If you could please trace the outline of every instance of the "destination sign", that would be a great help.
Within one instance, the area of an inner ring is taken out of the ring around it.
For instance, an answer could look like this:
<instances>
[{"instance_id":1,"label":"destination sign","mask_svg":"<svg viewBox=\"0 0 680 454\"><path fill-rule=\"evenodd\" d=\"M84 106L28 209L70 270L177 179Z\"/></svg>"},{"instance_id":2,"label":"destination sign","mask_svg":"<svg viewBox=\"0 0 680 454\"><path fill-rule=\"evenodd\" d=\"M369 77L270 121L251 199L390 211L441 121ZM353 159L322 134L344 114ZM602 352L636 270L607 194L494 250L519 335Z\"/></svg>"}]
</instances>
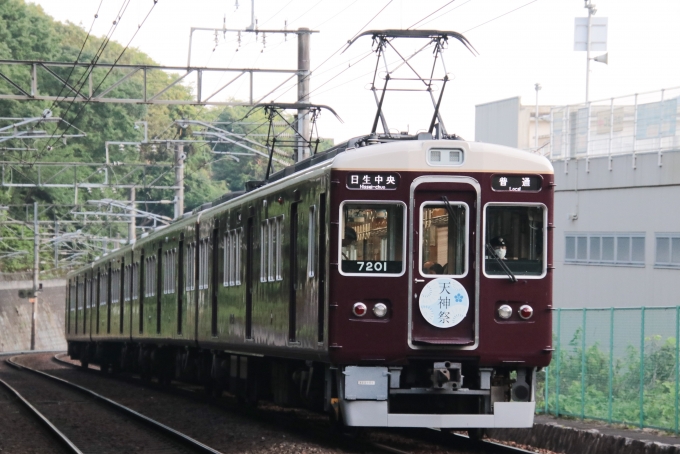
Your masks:
<instances>
[{"instance_id":1,"label":"destination sign","mask_svg":"<svg viewBox=\"0 0 680 454\"><path fill-rule=\"evenodd\" d=\"M508 191L525 192L527 191L536 192L541 189L542 179L540 176L534 175L494 175L492 178L492 189L496 191Z\"/></svg>"},{"instance_id":2,"label":"destination sign","mask_svg":"<svg viewBox=\"0 0 680 454\"><path fill-rule=\"evenodd\" d=\"M347 175L347 188L355 190L396 190L399 184L400 178L398 173L391 173L383 172L379 173L371 172L361 172L357 173L353 172Z\"/></svg>"}]
</instances>

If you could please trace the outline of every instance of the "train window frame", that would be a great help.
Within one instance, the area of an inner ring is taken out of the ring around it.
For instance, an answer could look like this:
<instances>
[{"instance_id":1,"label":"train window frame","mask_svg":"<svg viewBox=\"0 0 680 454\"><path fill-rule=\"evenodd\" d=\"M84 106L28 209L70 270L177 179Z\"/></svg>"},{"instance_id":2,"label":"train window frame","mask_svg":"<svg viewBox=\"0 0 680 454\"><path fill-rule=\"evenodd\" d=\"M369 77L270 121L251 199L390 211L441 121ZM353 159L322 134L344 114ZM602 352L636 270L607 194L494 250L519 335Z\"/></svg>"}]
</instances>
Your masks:
<instances>
[{"instance_id":1,"label":"train window frame","mask_svg":"<svg viewBox=\"0 0 680 454\"><path fill-rule=\"evenodd\" d=\"M314 278L315 274L315 269L314 262L316 258L315 250L316 248L316 205L310 205L309 210L308 241L307 273L307 278Z\"/></svg>"},{"instance_id":2,"label":"train window frame","mask_svg":"<svg viewBox=\"0 0 680 454\"><path fill-rule=\"evenodd\" d=\"M482 236L482 245L486 244L487 221L488 219L487 211L488 207L499 206L522 207L539 207L543 209L543 224L542 273L539 275L516 275L517 279L528 280L535 280L544 279L547 274L548 246L548 208L544 203L530 202L487 202L483 208L483 220L481 224ZM487 274L486 269L486 251L484 246L482 248L483 251L481 260L482 264L482 272L485 277L491 279L508 279L508 275L504 273L496 275L492 274Z\"/></svg>"},{"instance_id":3,"label":"train window frame","mask_svg":"<svg viewBox=\"0 0 680 454\"><path fill-rule=\"evenodd\" d=\"M431 278L438 277L459 278L463 278L467 276L469 272L470 231L470 208L467 203L460 201L450 201L449 205L465 207L465 231L464 274L442 274L440 275L424 274L422 269L423 259L423 243L422 239L424 234L422 231L424 208L429 205L432 206L436 206L445 207L445 202L439 201L427 201L420 204L419 221L418 228L421 233L418 248L418 271L422 277Z\"/></svg>"},{"instance_id":4,"label":"train window frame","mask_svg":"<svg viewBox=\"0 0 680 454\"><path fill-rule=\"evenodd\" d=\"M195 282L196 278L195 273L195 264L196 256L195 258L196 248L196 242L191 242L186 245L186 252L184 258L185 263L183 264L185 268L185 292L194 291L195 289Z\"/></svg>"},{"instance_id":5,"label":"train window frame","mask_svg":"<svg viewBox=\"0 0 680 454\"><path fill-rule=\"evenodd\" d=\"M236 229L228 230L223 237L223 286L228 287L241 285L241 258L242 236L242 227Z\"/></svg>"},{"instance_id":6,"label":"train window frame","mask_svg":"<svg viewBox=\"0 0 680 454\"><path fill-rule=\"evenodd\" d=\"M342 276L381 277L380 278L400 277L405 275L407 270L407 224L408 212L406 203L399 200L367 200L354 199L341 202L339 209L339 224L337 254L338 270ZM400 273L347 273L342 270L342 240L344 229L344 207L348 204L375 205L395 205L402 208L402 252L401 256L402 264L402 269Z\"/></svg>"}]
</instances>

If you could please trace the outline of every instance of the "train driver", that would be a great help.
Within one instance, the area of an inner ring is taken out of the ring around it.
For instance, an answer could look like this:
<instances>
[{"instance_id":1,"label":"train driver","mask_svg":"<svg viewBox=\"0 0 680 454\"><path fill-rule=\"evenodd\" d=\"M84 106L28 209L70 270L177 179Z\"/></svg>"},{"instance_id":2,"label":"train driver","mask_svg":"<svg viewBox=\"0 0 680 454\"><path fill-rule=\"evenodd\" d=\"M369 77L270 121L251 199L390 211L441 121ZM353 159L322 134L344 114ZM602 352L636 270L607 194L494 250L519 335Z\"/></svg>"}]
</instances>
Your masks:
<instances>
[{"instance_id":1,"label":"train driver","mask_svg":"<svg viewBox=\"0 0 680 454\"><path fill-rule=\"evenodd\" d=\"M498 257L502 260L506 260L507 247L503 238L499 236L491 239L490 244L493 250Z\"/></svg>"}]
</instances>

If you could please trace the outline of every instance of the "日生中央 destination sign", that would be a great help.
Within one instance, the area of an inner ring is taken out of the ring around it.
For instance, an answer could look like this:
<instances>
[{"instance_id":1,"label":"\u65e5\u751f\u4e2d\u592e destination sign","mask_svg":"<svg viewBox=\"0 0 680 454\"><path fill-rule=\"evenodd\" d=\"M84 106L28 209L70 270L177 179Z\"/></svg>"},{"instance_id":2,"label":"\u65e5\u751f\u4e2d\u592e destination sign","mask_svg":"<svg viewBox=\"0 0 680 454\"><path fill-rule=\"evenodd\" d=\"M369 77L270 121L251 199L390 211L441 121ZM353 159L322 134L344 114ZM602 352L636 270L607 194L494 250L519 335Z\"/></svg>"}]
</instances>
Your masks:
<instances>
[{"instance_id":1,"label":"\u65e5\u751f\u4e2d\u592e destination sign","mask_svg":"<svg viewBox=\"0 0 680 454\"><path fill-rule=\"evenodd\" d=\"M378 173L370 172L352 172L347 175L347 189L368 190L390 190L397 189L399 182L399 174L395 173L388 173L382 172Z\"/></svg>"},{"instance_id":2,"label":"\u65e5\u751f\u4e2d\u592e destination sign","mask_svg":"<svg viewBox=\"0 0 680 454\"><path fill-rule=\"evenodd\" d=\"M494 175L492 178L492 189L498 191L515 191L519 192L526 191L540 191L542 180L540 176L534 175Z\"/></svg>"}]
</instances>

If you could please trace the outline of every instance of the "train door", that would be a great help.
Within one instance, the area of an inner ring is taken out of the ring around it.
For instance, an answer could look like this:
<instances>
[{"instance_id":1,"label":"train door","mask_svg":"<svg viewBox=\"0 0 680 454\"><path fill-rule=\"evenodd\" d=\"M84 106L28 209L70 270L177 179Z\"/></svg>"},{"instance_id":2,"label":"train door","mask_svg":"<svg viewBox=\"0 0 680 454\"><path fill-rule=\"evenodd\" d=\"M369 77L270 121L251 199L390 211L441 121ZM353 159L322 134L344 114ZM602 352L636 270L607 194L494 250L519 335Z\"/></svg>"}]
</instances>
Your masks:
<instances>
[{"instance_id":1,"label":"train door","mask_svg":"<svg viewBox=\"0 0 680 454\"><path fill-rule=\"evenodd\" d=\"M463 347L474 347L476 343L477 309L477 252L479 192L477 181L462 177L422 177L416 181L412 189L411 219L412 225L412 287L410 308L411 320L410 342L413 347L422 348L440 345L457 345Z\"/></svg>"}]
</instances>

